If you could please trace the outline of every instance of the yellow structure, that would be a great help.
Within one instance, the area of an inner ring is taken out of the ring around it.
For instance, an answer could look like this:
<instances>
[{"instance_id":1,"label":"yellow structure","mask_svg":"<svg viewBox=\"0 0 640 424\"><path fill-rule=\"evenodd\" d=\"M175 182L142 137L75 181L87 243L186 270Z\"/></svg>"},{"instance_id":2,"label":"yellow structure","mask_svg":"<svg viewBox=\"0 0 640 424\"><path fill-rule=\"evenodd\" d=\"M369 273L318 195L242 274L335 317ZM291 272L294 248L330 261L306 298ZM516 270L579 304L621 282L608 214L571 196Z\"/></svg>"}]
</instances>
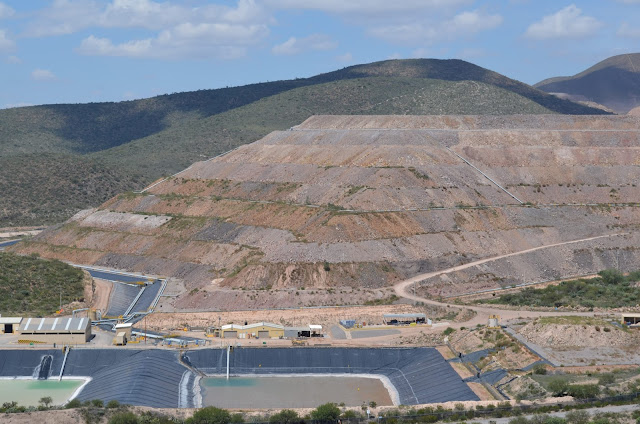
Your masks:
<instances>
[{"instance_id":1,"label":"yellow structure","mask_svg":"<svg viewBox=\"0 0 640 424\"><path fill-rule=\"evenodd\" d=\"M284 337L284 326L272 323L262 322L253 324L243 325L230 324L221 326L221 334L223 338L279 338Z\"/></svg>"}]
</instances>

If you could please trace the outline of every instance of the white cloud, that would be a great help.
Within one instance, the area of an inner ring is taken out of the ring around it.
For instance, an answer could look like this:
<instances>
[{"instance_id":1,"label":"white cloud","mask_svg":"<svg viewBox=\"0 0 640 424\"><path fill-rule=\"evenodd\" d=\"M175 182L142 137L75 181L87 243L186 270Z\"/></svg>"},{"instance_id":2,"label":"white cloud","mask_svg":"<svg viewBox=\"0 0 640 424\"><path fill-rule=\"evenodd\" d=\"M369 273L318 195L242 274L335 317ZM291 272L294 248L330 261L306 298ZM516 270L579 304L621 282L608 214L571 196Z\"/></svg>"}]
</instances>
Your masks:
<instances>
[{"instance_id":1,"label":"white cloud","mask_svg":"<svg viewBox=\"0 0 640 424\"><path fill-rule=\"evenodd\" d=\"M481 31L492 29L500 25L503 21L502 16L489 14L481 10L475 10L473 11L467 11L457 14L452 18L435 25L419 21L408 23L375 27L369 31L372 35L385 40L400 43L405 43L418 42L430 44L440 40L451 40L472 35Z\"/></svg>"},{"instance_id":2,"label":"white cloud","mask_svg":"<svg viewBox=\"0 0 640 424\"><path fill-rule=\"evenodd\" d=\"M7 37L7 31L3 29L0 29L0 52L4 51L8 51L12 50L15 46L15 42Z\"/></svg>"},{"instance_id":3,"label":"white cloud","mask_svg":"<svg viewBox=\"0 0 640 424\"><path fill-rule=\"evenodd\" d=\"M235 7L214 4L192 7L181 2L145 0L111 0L105 4L86 0L54 0L51 6L38 12L36 18L28 24L24 35L34 37L69 34L90 28L136 28L151 32L147 36L120 42L115 42L96 33L85 38L77 49L79 53L90 55L122 56L164 59L217 57L226 59L244 56L248 46L258 44L269 34L269 25L274 21L260 1L252 0L237 0Z\"/></svg>"},{"instance_id":4,"label":"white cloud","mask_svg":"<svg viewBox=\"0 0 640 424\"><path fill-rule=\"evenodd\" d=\"M19 57L12 55L10 56L8 56L5 61L10 64L21 64L22 62L22 61Z\"/></svg>"},{"instance_id":5,"label":"white cloud","mask_svg":"<svg viewBox=\"0 0 640 424\"><path fill-rule=\"evenodd\" d=\"M4 3L0 2L0 19L2 19L13 16L15 12L13 9Z\"/></svg>"},{"instance_id":6,"label":"white cloud","mask_svg":"<svg viewBox=\"0 0 640 424\"><path fill-rule=\"evenodd\" d=\"M36 69L31 73L31 77L33 80L40 81L51 81L56 79L56 77L50 70L40 69Z\"/></svg>"},{"instance_id":7,"label":"white cloud","mask_svg":"<svg viewBox=\"0 0 640 424\"><path fill-rule=\"evenodd\" d=\"M526 38L542 40L565 38L583 38L594 34L603 24L593 17L583 15L582 11L574 4L572 4L551 15L546 16L541 20L530 25L525 33Z\"/></svg>"},{"instance_id":8,"label":"white cloud","mask_svg":"<svg viewBox=\"0 0 640 424\"><path fill-rule=\"evenodd\" d=\"M346 53L336 56L336 59L338 62L347 63L353 62L353 56L350 52L346 52Z\"/></svg>"},{"instance_id":9,"label":"white cloud","mask_svg":"<svg viewBox=\"0 0 640 424\"><path fill-rule=\"evenodd\" d=\"M110 39L97 37L92 35L83 40L77 50L80 54L100 56L120 56L140 58L170 59L191 58L205 58L234 59L246 55L247 46L257 43L268 34L268 28L263 25L238 25L226 23L209 24L205 23L198 24L184 23L159 33L157 37L130 41L118 44L114 44Z\"/></svg>"},{"instance_id":10,"label":"white cloud","mask_svg":"<svg viewBox=\"0 0 640 424\"><path fill-rule=\"evenodd\" d=\"M621 37L630 38L640 38L640 27L631 27L627 22L623 22L619 28L617 32L617 35Z\"/></svg>"},{"instance_id":11,"label":"white cloud","mask_svg":"<svg viewBox=\"0 0 640 424\"><path fill-rule=\"evenodd\" d=\"M309 36L302 38L291 37L282 44L276 45L272 48L272 53L276 55L294 55L313 50L331 50L337 48L337 43L331 39L328 35L322 34L313 34Z\"/></svg>"},{"instance_id":12,"label":"white cloud","mask_svg":"<svg viewBox=\"0 0 640 424\"><path fill-rule=\"evenodd\" d=\"M387 15L390 13L404 12L450 8L454 8L459 6L473 3L473 0L404 0L400 1L378 0L309 0L302 1L298 0L265 0L266 4L275 8L286 9L316 10L329 13L342 14L373 15Z\"/></svg>"},{"instance_id":13,"label":"white cloud","mask_svg":"<svg viewBox=\"0 0 640 424\"><path fill-rule=\"evenodd\" d=\"M102 28L140 28L155 31L166 30L182 24L217 23L250 24L258 22L271 22L271 19L262 5L254 0L237 0L236 8L219 5L207 5L199 7L191 7L164 2L160 3L152 0L113 0L103 6L94 1L78 0L55 0L51 7L40 10L35 20L29 23L25 35L35 37L68 34L95 27Z\"/></svg>"}]
</instances>

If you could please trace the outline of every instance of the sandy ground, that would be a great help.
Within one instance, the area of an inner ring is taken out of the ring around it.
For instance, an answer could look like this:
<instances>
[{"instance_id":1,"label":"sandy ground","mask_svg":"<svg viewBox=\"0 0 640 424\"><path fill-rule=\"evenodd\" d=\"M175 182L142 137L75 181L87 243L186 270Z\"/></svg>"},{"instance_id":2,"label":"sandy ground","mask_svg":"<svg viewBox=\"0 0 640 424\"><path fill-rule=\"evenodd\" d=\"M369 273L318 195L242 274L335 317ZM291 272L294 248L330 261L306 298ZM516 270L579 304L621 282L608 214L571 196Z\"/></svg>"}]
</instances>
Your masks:
<instances>
[{"instance_id":1,"label":"sandy ground","mask_svg":"<svg viewBox=\"0 0 640 424\"><path fill-rule=\"evenodd\" d=\"M114 284L106 280L98 279L93 279L94 283L94 289L92 303L92 308L106 312L108 308L109 299L113 285Z\"/></svg>"},{"instance_id":2,"label":"sandy ground","mask_svg":"<svg viewBox=\"0 0 640 424\"><path fill-rule=\"evenodd\" d=\"M17 227L15 228L0 228L0 238L8 238L25 236L29 235L34 236L38 234L44 230L39 227Z\"/></svg>"}]
</instances>

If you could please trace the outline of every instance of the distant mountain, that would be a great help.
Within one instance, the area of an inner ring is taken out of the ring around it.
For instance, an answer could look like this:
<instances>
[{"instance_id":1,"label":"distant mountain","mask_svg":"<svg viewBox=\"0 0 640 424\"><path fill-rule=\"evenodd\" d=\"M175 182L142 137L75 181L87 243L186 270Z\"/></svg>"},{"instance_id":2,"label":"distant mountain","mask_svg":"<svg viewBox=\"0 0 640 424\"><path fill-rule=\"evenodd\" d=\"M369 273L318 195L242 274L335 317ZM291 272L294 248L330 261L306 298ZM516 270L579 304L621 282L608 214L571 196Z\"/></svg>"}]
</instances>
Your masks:
<instances>
[{"instance_id":1,"label":"distant mountain","mask_svg":"<svg viewBox=\"0 0 640 424\"><path fill-rule=\"evenodd\" d=\"M194 162L254 141L275 130L290 128L315 114L378 114L401 115L468 114L481 115L530 114L603 114L607 112L553 96L494 72L461 60L416 59L412 60L394 60L354 66L309 78L253 84L247 86L171 94L128 102L48 105L0 110L0 156L6 161L17 155L21 164L27 156L38 173L23 171L20 182L27 196L38 191L41 178L48 182L49 158L40 158L39 154L65 155L64 163L70 163L72 157L87 156L115 179L107 178L107 186L121 190L120 182L129 182L132 189L163 175L170 175ZM105 186L105 192L93 197L70 194L55 201L68 215L32 212L27 216L22 208L12 209L12 205L23 204L20 199L10 199L0 220L0 226L26 224L42 219L41 224L59 222L78 209L97 205L113 192ZM0 181L13 181L7 167L0 167ZM61 181L67 177L58 172L50 181ZM19 192L9 190L7 196L24 196ZM68 179L77 175L70 168Z\"/></svg>"},{"instance_id":2,"label":"distant mountain","mask_svg":"<svg viewBox=\"0 0 640 424\"><path fill-rule=\"evenodd\" d=\"M640 106L640 53L625 54L612 57L600 62L579 74L569 77L557 77L546 79L533 86L548 93L563 93L570 96L578 96L588 101L603 105L619 113L626 113L635 107Z\"/></svg>"}]
</instances>

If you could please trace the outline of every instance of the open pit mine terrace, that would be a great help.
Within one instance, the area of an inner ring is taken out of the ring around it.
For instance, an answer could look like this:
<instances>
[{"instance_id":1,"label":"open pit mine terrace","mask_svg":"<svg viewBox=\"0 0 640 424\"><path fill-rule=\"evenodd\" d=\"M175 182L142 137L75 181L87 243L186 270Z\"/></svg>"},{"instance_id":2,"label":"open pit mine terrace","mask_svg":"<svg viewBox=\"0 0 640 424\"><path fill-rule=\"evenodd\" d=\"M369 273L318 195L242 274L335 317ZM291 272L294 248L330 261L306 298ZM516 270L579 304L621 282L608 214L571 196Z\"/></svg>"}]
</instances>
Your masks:
<instances>
[{"instance_id":1,"label":"open pit mine terrace","mask_svg":"<svg viewBox=\"0 0 640 424\"><path fill-rule=\"evenodd\" d=\"M207 376L224 376L227 372L227 355L229 355L229 377L278 375L295 376L316 375L337 376L374 376L384 381L394 403L408 405L457 401L475 401L480 400L436 349L429 348L255 348L236 347L228 353L228 349L203 349L180 352L162 350L106 349L71 349L67 356L60 350L0 350L0 378L69 379L83 379L87 381L74 396L81 401L99 399L106 402L113 399L125 404L164 408L185 408L202 406L200 379Z\"/></svg>"},{"instance_id":2,"label":"open pit mine terrace","mask_svg":"<svg viewBox=\"0 0 640 424\"><path fill-rule=\"evenodd\" d=\"M255 142L192 166L139 192L118 195L96 209L82 211L63 225L52 227L32 239L8 248L23 254L34 253L71 262L169 277L168 291L178 296L161 310L233 310L263 308L345 304L341 292L329 293L325 289L340 287L347 290L386 289L405 278L474 261L543 246L554 247L436 277L423 284L431 295L446 296L589 274L613 267L628 272L640 266L640 203L640 118L631 116L516 116L314 116L287 131L276 131ZM304 289L323 290L321 300L306 297ZM269 290L257 304L249 290ZM604 235L612 236L568 244L564 243Z\"/></svg>"}]
</instances>

